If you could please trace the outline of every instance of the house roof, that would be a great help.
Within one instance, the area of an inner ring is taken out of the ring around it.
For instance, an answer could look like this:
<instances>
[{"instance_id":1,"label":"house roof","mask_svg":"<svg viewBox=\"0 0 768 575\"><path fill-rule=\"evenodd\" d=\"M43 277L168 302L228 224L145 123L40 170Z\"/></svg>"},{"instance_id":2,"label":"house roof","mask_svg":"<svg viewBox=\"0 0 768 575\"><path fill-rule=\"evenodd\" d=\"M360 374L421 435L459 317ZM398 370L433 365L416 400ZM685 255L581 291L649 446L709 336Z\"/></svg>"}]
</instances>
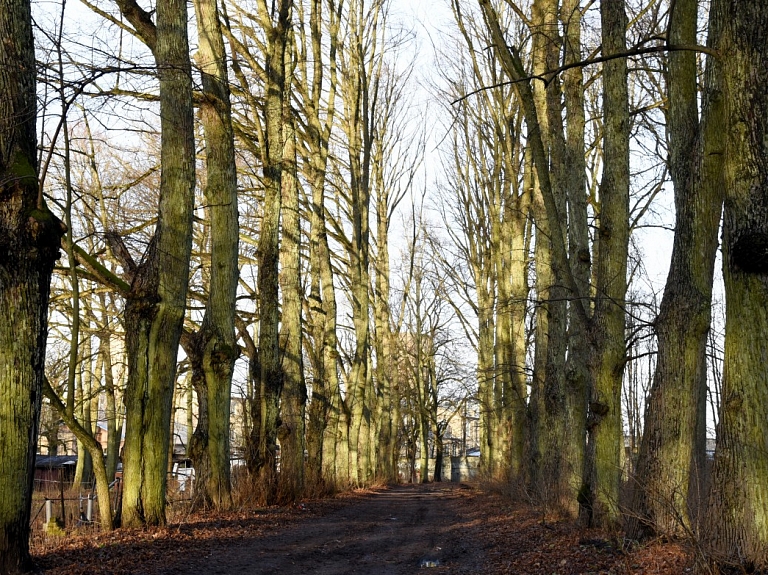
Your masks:
<instances>
[{"instance_id":1,"label":"house roof","mask_svg":"<svg viewBox=\"0 0 768 575\"><path fill-rule=\"evenodd\" d=\"M36 455L35 464L35 468L58 468L70 465L75 465L77 462L77 456L75 455L49 456L43 455Z\"/></svg>"}]
</instances>

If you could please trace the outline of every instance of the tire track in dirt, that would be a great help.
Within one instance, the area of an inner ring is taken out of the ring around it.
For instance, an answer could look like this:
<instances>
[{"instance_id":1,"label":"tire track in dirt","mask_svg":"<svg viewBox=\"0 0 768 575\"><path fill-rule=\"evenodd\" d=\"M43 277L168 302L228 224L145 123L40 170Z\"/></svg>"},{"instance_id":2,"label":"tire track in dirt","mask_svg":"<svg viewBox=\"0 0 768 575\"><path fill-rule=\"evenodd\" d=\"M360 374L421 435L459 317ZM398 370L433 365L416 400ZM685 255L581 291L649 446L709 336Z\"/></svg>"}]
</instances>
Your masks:
<instances>
[{"instance_id":1,"label":"tire track in dirt","mask_svg":"<svg viewBox=\"0 0 768 575\"><path fill-rule=\"evenodd\" d=\"M398 486L369 494L354 502L322 516L291 524L266 536L241 541L226 549L225 553L217 552L208 557L194 560L181 572L177 568L164 572L168 575L182 573L204 575L314 574L319 575L350 575L354 574L399 575L422 571L426 573L476 573L481 571L482 553L473 543L476 539L478 522L463 499L463 490L456 484L433 484L420 486ZM425 561L436 563L435 567L421 568Z\"/></svg>"}]
</instances>

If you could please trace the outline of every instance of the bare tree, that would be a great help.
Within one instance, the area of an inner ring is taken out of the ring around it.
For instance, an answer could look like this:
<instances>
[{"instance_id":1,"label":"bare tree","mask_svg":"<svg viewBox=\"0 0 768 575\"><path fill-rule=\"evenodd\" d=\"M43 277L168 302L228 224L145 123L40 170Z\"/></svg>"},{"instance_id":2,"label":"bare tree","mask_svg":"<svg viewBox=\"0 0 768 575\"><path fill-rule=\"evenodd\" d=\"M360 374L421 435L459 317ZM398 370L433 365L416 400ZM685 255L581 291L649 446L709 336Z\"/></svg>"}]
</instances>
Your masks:
<instances>
[{"instance_id":1,"label":"bare tree","mask_svg":"<svg viewBox=\"0 0 768 575\"><path fill-rule=\"evenodd\" d=\"M0 572L12 574L29 572L33 569L29 551L29 525L35 455L42 390L50 281L54 263L58 256L62 225L48 209L38 186L36 139L36 74L30 3L26 0L4 0L0 5L0 83L0 196L0 348L0 496Z\"/></svg>"},{"instance_id":2,"label":"bare tree","mask_svg":"<svg viewBox=\"0 0 768 575\"><path fill-rule=\"evenodd\" d=\"M127 259L122 264L132 277L125 310L126 344L128 363L128 380L125 394L126 412L126 431L124 465L123 525L165 524L166 482L171 411L176 369L176 358L184 316L192 238L192 219L195 180L191 69L187 36L187 4L178 0L163 0L157 4L157 24L152 22L151 15L132 0L116 0L117 5L136 33L153 53L158 71L161 127L161 169L158 217L155 232L140 264Z\"/></svg>"},{"instance_id":3,"label":"bare tree","mask_svg":"<svg viewBox=\"0 0 768 575\"><path fill-rule=\"evenodd\" d=\"M197 58L202 80L203 98L200 108L206 147L206 174L205 199L210 221L210 280L204 316L199 330L189 336L185 347L192 369L192 383L198 395L198 423L189 450L195 464L197 488L202 495L199 502L226 510L231 504L230 453L230 410L233 367L238 354L234 330L235 302L238 278L238 244L239 234L236 167L226 55L217 3L209 0L199 0L194 3L199 32L199 46Z\"/></svg>"},{"instance_id":4,"label":"bare tree","mask_svg":"<svg viewBox=\"0 0 768 575\"><path fill-rule=\"evenodd\" d=\"M669 165L675 192L676 222L672 261L656 326L659 353L648 403L637 471L633 481L634 497L629 533L635 537L654 534L681 535L689 532L698 510L703 480L706 430L706 346L711 323L712 289L723 193L721 139L723 105L721 100L717 64L709 59L701 121L697 107L697 68L695 52L671 52L667 77L668 103L667 119L670 148ZM667 35L668 42L674 44L695 44L699 7L696 0L680 0L671 4Z\"/></svg>"}]
</instances>

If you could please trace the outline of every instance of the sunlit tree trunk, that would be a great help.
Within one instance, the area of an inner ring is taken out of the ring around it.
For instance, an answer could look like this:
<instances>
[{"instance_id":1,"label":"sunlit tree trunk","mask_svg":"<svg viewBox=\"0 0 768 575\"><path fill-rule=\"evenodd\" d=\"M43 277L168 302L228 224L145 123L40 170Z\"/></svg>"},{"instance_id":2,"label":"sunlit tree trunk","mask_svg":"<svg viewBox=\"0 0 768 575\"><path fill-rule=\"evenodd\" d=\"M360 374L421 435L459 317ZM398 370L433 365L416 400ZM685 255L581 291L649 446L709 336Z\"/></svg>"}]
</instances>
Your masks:
<instances>
[{"instance_id":1,"label":"sunlit tree trunk","mask_svg":"<svg viewBox=\"0 0 768 575\"><path fill-rule=\"evenodd\" d=\"M132 281L125 308L126 349L128 365L128 378L125 395L126 413L126 430L124 464L123 525L129 526L165 524L166 478L172 401L175 382L177 353L184 315L191 247L195 175L191 69L187 36L187 4L180 0L161 0L157 6L157 27L151 22L150 15L131 0L116 0L123 14L154 54L160 81L161 165L160 198L155 233L140 265L133 265Z\"/></svg>"},{"instance_id":2,"label":"sunlit tree trunk","mask_svg":"<svg viewBox=\"0 0 768 575\"><path fill-rule=\"evenodd\" d=\"M724 132L722 109L715 61L709 59L701 129L697 107L697 75L696 56L693 52L673 51L669 55L667 122L670 145L669 165L675 191L676 223L672 260L656 326L658 353L654 381L647 404L644 429L633 487L633 507L628 528L630 536L638 538L657 534L680 536L689 533L697 510L704 470L706 364L706 344L710 327L713 276L724 185L722 178L722 136ZM671 15L669 41L673 44L696 44L698 0L678 0Z\"/></svg>"},{"instance_id":3,"label":"sunlit tree trunk","mask_svg":"<svg viewBox=\"0 0 768 575\"><path fill-rule=\"evenodd\" d=\"M597 261L597 279L595 309L592 330L592 366L594 381L590 401L588 457L584 498L591 508L591 522L600 525L615 525L619 520L619 490L621 475L620 460L623 447L623 431L621 405L622 376L626 357L625 346L625 301L627 285L626 275L629 231L629 140L630 126L627 79L627 63L625 58L616 58L603 63L604 166L600 188L599 253ZM623 0L605 0L601 3L602 49L605 56L626 51L625 35L627 22Z\"/></svg>"},{"instance_id":4,"label":"sunlit tree trunk","mask_svg":"<svg viewBox=\"0 0 768 575\"><path fill-rule=\"evenodd\" d=\"M93 379L93 359L90 333L86 322L82 342L79 347L78 360L74 370L77 383L75 397L76 407L75 412L85 430L92 435L94 431L91 415L92 387ZM84 444L78 439L78 460L73 481L73 488L81 489L82 483L88 483L93 473L93 465L91 455L85 448Z\"/></svg>"},{"instance_id":5,"label":"sunlit tree trunk","mask_svg":"<svg viewBox=\"0 0 768 575\"><path fill-rule=\"evenodd\" d=\"M394 373L396 366L393 356L393 337L389 302L390 288L389 243L389 206L384 195L379 194L376 210L377 251L375 266L375 316L376 336L375 340L376 354L376 376L379 393L377 417L379 424L379 456L377 460L377 476L388 482L396 481L398 452L397 447L397 438L399 422L399 398L396 390ZM385 158L378 158L383 162Z\"/></svg>"},{"instance_id":6,"label":"sunlit tree trunk","mask_svg":"<svg viewBox=\"0 0 768 575\"><path fill-rule=\"evenodd\" d=\"M305 412L307 392L304 376L302 338L302 306L303 294L300 271L301 267L300 249L301 239L301 229L299 209L299 186L296 170L296 138L289 106L286 106L286 115L283 128L285 136L284 167L282 186L282 237L280 254L282 307L280 335L281 345L281 361L284 379L280 415L281 422L278 432L281 448L281 466L278 481L278 496L283 501L292 501L301 497L304 491ZM293 64L286 64L286 77L292 77Z\"/></svg>"},{"instance_id":7,"label":"sunlit tree trunk","mask_svg":"<svg viewBox=\"0 0 768 575\"><path fill-rule=\"evenodd\" d=\"M540 225L549 226L549 237L551 244L551 267L558 275L557 279L571 295L571 310L579 315L579 320L586 322L586 308L580 297L580 289L570 268L563 231L564 211L562 193L556 189L558 179L550 174L550 152L548 139L549 131L542 130L541 125L548 126L554 118L559 118L558 112L550 112L549 108L560 110L560 103L555 106L547 105L547 111L539 113L547 99L531 87L531 81L516 48L508 44L497 13L490 0L478 0L487 27L497 55L505 73L515 81L513 85L526 121L527 133L527 141L541 192L539 204L541 208L533 213L538 215ZM538 411L544 411L545 405L543 400L533 398L538 405ZM532 442L535 450L540 439L534 438ZM565 342L559 341L557 346L562 346ZM562 157L562 151L556 152ZM542 357L540 365L545 363ZM546 376L542 385L546 385Z\"/></svg>"},{"instance_id":8,"label":"sunlit tree trunk","mask_svg":"<svg viewBox=\"0 0 768 575\"><path fill-rule=\"evenodd\" d=\"M116 473L122 436L122 421L119 413L116 387L114 379L112 353L109 332L104 331L99 332L99 352L104 362L104 386L106 405L105 415L107 427L107 440L106 469L108 481L113 481ZM106 298L101 293L100 298L103 311L107 309L105 305Z\"/></svg>"},{"instance_id":9,"label":"sunlit tree trunk","mask_svg":"<svg viewBox=\"0 0 768 575\"><path fill-rule=\"evenodd\" d=\"M190 452L194 463L199 504L225 510L231 506L230 451L230 413L232 374L238 352L235 339L234 317L238 274L238 210L236 170L229 87L227 81L226 55L217 3L213 0L196 0L194 4L199 33L197 60L201 73L203 96L200 106L200 115L204 131L206 159L206 184L204 192L210 223L210 280L204 318L199 331L192 335L188 353L192 369L193 384L198 393L198 424L190 443Z\"/></svg>"},{"instance_id":10,"label":"sunlit tree trunk","mask_svg":"<svg viewBox=\"0 0 768 575\"><path fill-rule=\"evenodd\" d=\"M348 465L337 460L337 449L342 441L342 433L346 428L343 421L342 402L339 386L338 371L337 308L335 287L324 214L325 210L323 185L324 173L316 172L313 187L311 226L311 265L313 277L313 306L317 306L315 310L313 332L318 368L313 380L313 395L310 418L310 427L316 431L308 436L311 467L313 456L319 458L320 475L326 486L346 485L348 481Z\"/></svg>"},{"instance_id":11,"label":"sunlit tree trunk","mask_svg":"<svg viewBox=\"0 0 768 575\"><path fill-rule=\"evenodd\" d=\"M367 7L365 0L358 0L349 7L350 38L345 57L347 67L343 84L344 117L343 121L349 165L349 185L352 235L349 252L350 295L355 338L346 399L350 415L349 432L350 478L354 484L362 485L372 478L372 453L369 437L371 419L372 391L369 387L370 333L370 237L369 214L371 195L371 157L375 134L371 132L373 115L372 108L377 96L375 67L379 27L372 24L379 22L382 6L376 2Z\"/></svg>"},{"instance_id":12,"label":"sunlit tree trunk","mask_svg":"<svg viewBox=\"0 0 768 575\"><path fill-rule=\"evenodd\" d=\"M117 407L122 388L121 384L116 387L114 369L116 365L123 365L123 361L113 361L112 340L125 339L112 328L116 324L115 320L119 314L115 306L116 294L99 291L97 295L100 317L95 319L98 342L98 354L103 366L105 409L104 416L106 420L107 434L106 471L108 483L114 481L121 450L123 424L121 410ZM89 170L98 199L100 220L104 230L108 230L110 221L109 212L105 204L105 191L101 181L96 154L96 146L86 115L84 122L89 145L87 153ZM118 350L117 357L123 356Z\"/></svg>"},{"instance_id":13,"label":"sunlit tree trunk","mask_svg":"<svg viewBox=\"0 0 768 575\"><path fill-rule=\"evenodd\" d=\"M48 209L38 191L35 124L36 120L35 60L29 0L0 0L0 119L0 572L12 575L31 571L32 564L29 553L29 522L45 353L49 288L53 265L59 254L60 224Z\"/></svg>"},{"instance_id":14,"label":"sunlit tree trunk","mask_svg":"<svg viewBox=\"0 0 768 575\"><path fill-rule=\"evenodd\" d=\"M91 430L83 426L46 381L43 387L43 392L66 424L77 438L78 442L91 457L96 487L96 491L99 508L99 518L101 527L105 532L113 529L113 515L111 507L111 499L106 466L101 444L97 442Z\"/></svg>"},{"instance_id":15,"label":"sunlit tree trunk","mask_svg":"<svg viewBox=\"0 0 768 575\"><path fill-rule=\"evenodd\" d=\"M564 242L562 238L553 238L541 189L538 185L534 189L534 219L536 223L536 267L537 305L534 368L530 407L531 416L532 487L545 502L556 502L559 496L562 466L560 460L563 453L562 444L566 435L564 411L564 368L566 341L566 292L562 278L563 271L554 260L551 242ZM547 79L547 84L537 79L532 86L542 140L546 149L548 165L535 167L537 175L547 169L558 213L565 214L565 194L563 188L563 154L564 144L560 82L557 75L547 75L547 71L556 68L559 62L561 40L558 27L558 2L554 0L537 0L532 7L532 25L534 34L532 42L533 74Z\"/></svg>"},{"instance_id":16,"label":"sunlit tree trunk","mask_svg":"<svg viewBox=\"0 0 768 575\"><path fill-rule=\"evenodd\" d=\"M497 207L491 210L498 221L498 238L495 242L494 271L497 279L496 332L496 370L499 377L496 382L497 422L498 472L515 479L522 479L525 468L525 448L528 437L526 358L527 349L526 318L528 291L528 262L526 224L529 220L530 195L519 175L520 140L516 136L520 133L522 117L517 106L508 111L503 101L496 103L506 116L495 128L499 136L492 156L498 171L492 178L498 188Z\"/></svg>"},{"instance_id":17,"label":"sunlit tree trunk","mask_svg":"<svg viewBox=\"0 0 768 575\"><path fill-rule=\"evenodd\" d=\"M480 450L479 473L486 478L500 478L507 470L507 466L498 467L505 457L501 454L497 435L502 428L498 422L500 412L496 404L496 356L494 352L494 340L496 335L494 302L497 277L493 271L499 257L491 251L492 238L493 208L490 204L497 195L493 193L494 186L499 184L498 172L493 172L486 162L499 166L504 162L499 146L494 147L489 140L496 139L493 131L480 129L471 102L461 101L460 122L454 138L452 153L455 170L456 211L460 224L464 256L474 282L475 292L474 310L477 318L476 346L477 356L477 398L479 410L479 442ZM497 82L495 66L491 65L487 71L475 55L473 21L465 17L459 2L453 1L452 5L454 16L471 55L472 70L478 84ZM483 98L483 111L494 117L496 110L510 105L505 96L482 90L479 96ZM455 86L457 95L463 95L468 89L462 75ZM483 71L491 77L487 80L482 76ZM487 149L489 153L475 153Z\"/></svg>"},{"instance_id":18,"label":"sunlit tree trunk","mask_svg":"<svg viewBox=\"0 0 768 575\"><path fill-rule=\"evenodd\" d=\"M499 270L499 313L508 315L510 339L509 346L501 368L510 373L503 393L506 424L509 431L510 466L512 477L522 478L525 468L525 444L528 437L527 402L528 397L526 368L527 342L526 316L529 291L528 266L529 262L528 251L530 237L527 227L531 198L530 191L523 185L515 190L509 188L510 184L517 186L517 165L519 141L511 141L515 135L508 132L504 160L507 164L505 181L510 182L506 187L502 221L502 266ZM518 130L522 118L518 112Z\"/></svg>"},{"instance_id":19,"label":"sunlit tree trunk","mask_svg":"<svg viewBox=\"0 0 768 575\"><path fill-rule=\"evenodd\" d=\"M258 454L254 463L269 500L275 495L277 434L279 424L279 404L283 383L279 349L279 233L282 187L284 140L283 125L286 94L285 75L286 50L291 19L292 0L281 0L275 7L274 16L265 0L260 0L258 7L262 28L268 37L265 71L264 122L266 138L262 148L264 199L257 258L258 264L259 329L258 338L260 370L252 441Z\"/></svg>"},{"instance_id":20,"label":"sunlit tree trunk","mask_svg":"<svg viewBox=\"0 0 768 575\"><path fill-rule=\"evenodd\" d=\"M583 72L579 66L563 72L563 88L565 109L566 135L563 172L567 175L563 182L568 205L568 240L569 260L578 292L569 294L570 298L589 295L591 267L589 243L584 135L585 123ZM566 366L565 413L567 434L563 446L562 462L563 468L560 476L559 507L574 516L578 513L577 495L583 475L586 429L587 403L590 375L587 362L589 354L588 326L585 318L576 312L581 302L570 301L568 308L568 357ZM560 10L560 17L564 31L565 64L571 64L581 60L581 29L582 11L579 0L563 0ZM590 307L585 304L582 309Z\"/></svg>"},{"instance_id":21,"label":"sunlit tree trunk","mask_svg":"<svg viewBox=\"0 0 768 575\"><path fill-rule=\"evenodd\" d=\"M713 47L722 58L722 96L725 107L725 126L718 133L725 142L724 170L723 269L726 300L726 324L723 387L709 501L703 531L706 553L718 572L765 572L768 568L768 429L765 423L768 410L768 374L765 363L768 352L768 288L766 284L768 245L768 128L765 122L768 113L768 5L760 1L739 2L717 1L711 6L715 40Z\"/></svg>"},{"instance_id":22,"label":"sunlit tree trunk","mask_svg":"<svg viewBox=\"0 0 768 575\"><path fill-rule=\"evenodd\" d=\"M309 252L310 292L308 311L309 331L313 345L311 351L313 378L307 430L307 448L308 456L307 479L311 487L335 484L335 454L338 413L332 410L334 399L340 398L335 355L336 320L335 297L325 218L325 191L329 140L335 114L337 36L339 25L339 11L344 6L342 1L335 10L331 3L325 13L322 0L311 0L308 26L305 11L300 12L299 43L299 55L296 89L301 93L308 125L301 145L307 148L306 176L311 193L310 204L310 229ZM324 55L323 37L324 13L328 19L328 56ZM327 84L328 95L323 118L323 92ZM312 64L310 77L308 64ZM325 58L327 58L327 83Z\"/></svg>"}]
</instances>

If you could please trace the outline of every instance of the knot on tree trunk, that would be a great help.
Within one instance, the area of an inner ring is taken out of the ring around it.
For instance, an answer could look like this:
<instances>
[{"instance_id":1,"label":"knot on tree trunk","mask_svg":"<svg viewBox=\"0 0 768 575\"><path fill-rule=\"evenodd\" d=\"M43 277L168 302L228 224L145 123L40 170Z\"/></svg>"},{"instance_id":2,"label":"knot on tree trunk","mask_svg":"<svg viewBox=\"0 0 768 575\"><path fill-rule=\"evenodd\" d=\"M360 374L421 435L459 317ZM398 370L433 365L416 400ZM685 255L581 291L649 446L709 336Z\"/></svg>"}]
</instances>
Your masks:
<instances>
[{"instance_id":1,"label":"knot on tree trunk","mask_svg":"<svg viewBox=\"0 0 768 575\"><path fill-rule=\"evenodd\" d=\"M733 266L746 273L757 274L761 274L768 273L768 234L761 232L748 232L737 238L731 249L731 261Z\"/></svg>"}]
</instances>

